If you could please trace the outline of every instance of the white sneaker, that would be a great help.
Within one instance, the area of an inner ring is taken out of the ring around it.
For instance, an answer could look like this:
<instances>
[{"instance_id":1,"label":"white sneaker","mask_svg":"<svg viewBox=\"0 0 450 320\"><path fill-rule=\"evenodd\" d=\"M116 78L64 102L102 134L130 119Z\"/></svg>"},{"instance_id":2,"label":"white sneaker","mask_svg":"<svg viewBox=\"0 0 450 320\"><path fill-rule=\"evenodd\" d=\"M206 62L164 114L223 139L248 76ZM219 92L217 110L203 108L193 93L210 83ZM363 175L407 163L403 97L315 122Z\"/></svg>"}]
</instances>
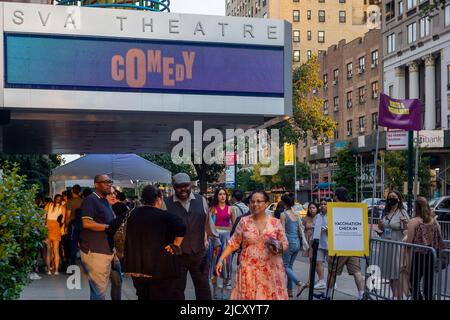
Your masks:
<instances>
[{"instance_id":1,"label":"white sneaker","mask_svg":"<svg viewBox=\"0 0 450 320\"><path fill-rule=\"evenodd\" d=\"M59 275L59 272L57 271L55 271L54 275Z\"/></svg>"},{"instance_id":2,"label":"white sneaker","mask_svg":"<svg viewBox=\"0 0 450 320\"><path fill-rule=\"evenodd\" d=\"M30 277L31 280L38 280L42 279L36 272L32 272L29 277Z\"/></svg>"},{"instance_id":3,"label":"white sneaker","mask_svg":"<svg viewBox=\"0 0 450 320\"><path fill-rule=\"evenodd\" d=\"M326 289L326 285L325 281L319 281L314 285L314 289L320 290L321 289Z\"/></svg>"},{"instance_id":4,"label":"white sneaker","mask_svg":"<svg viewBox=\"0 0 450 320\"><path fill-rule=\"evenodd\" d=\"M48 271L47 273L48 275L52 275L51 271Z\"/></svg>"}]
</instances>

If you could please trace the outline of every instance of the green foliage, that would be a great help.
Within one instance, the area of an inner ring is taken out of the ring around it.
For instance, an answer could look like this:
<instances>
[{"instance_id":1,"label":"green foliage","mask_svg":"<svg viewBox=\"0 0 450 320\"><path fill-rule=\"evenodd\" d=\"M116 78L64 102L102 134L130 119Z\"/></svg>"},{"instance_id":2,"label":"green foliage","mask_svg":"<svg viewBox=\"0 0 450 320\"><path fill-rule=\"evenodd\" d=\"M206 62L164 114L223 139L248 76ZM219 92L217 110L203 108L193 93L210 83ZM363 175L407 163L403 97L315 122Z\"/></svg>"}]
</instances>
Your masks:
<instances>
[{"instance_id":1,"label":"green foliage","mask_svg":"<svg viewBox=\"0 0 450 320\"><path fill-rule=\"evenodd\" d=\"M246 192L264 188L264 185L255 181L252 179L253 171L251 170L239 170L237 174L237 183L238 189L239 189L244 192Z\"/></svg>"},{"instance_id":2,"label":"green foliage","mask_svg":"<svg viewBox=\"0 0 450 320\"><path fill-rule=\"evenodd\" d=\"M390 189L394 189L400 192L403 192L404 184L408 179L408 152L406 151L391 151L385 152L384 162L386 187ZM419 183L420 181L419 191L420 195L427 197L430 195L431 180L430 167L430 162L429 158L423 156L423 152L419 149ZM415 162L415 152L414 154L414 164Z\"/></svg>"},{"instance_id":3,"label":"green foliage","mask_svg":"<svg viewBox=\"0 0 450 320\"><path fill-rule=\"evenodd\" d=\"M200 188L201 192L206 193L207 189L207 183L210 182L214 182L218 180L219 176L223 173L225 169L225 165L215 164L211 164L209 165L203 162L202 164L194 164L194 167L196 171L197 175L196 180L199 180Z\"/></svg>"},{"instance_id":4,"label":"green foliage","mask_svg":"<svg viewBox=\"0 0 450 320\"><path fill-rule=\"evenodd\" d=\"M420 16L427 16L431 19L436 16L439 12L441 10L445 10L446 4L450 4L450 0L434 0L433 2L425 6L420 12Z\"/></svg>"},{"instance_id":5,"label":"green foliage","mask_svg":"<svg viewBox=\"0 0 450 320\"><path fill-rule=\"evenodd\" d=\"M25 183L26 177L19 174L19 168L17 164L11 167L7 161L3 167L3 177L0 181L0 299L15 299L19 297L23 288L29 281L28 275L33 269L40 248L41 248L46 232L43 210L38 208L35 204L34 199L38 189L37 184L30 187Z\"/></svg>"},{"instance_id":6,"label":"green foliage","mask_svg":"<svg viewBox=\"0 0 450 320\"><path fill-rule=\"evenodd\" d=\"M283 155L280 155L280 166L277 174L273 175L261 175L260 173L261 167L268 167L268 165L265 166L260 164L255 165L253 173L251 177L252 180L269 188L276 186L284 186L288 190L293 191L295 186L294 178L295 172L294 166L284 166L284 162ZM305 164L297 160L297 180L304 179L308 179L310 175L310 168Z\"/></svg>"},{"instance_id":7,"label":"green foliage","mask_svg":"<svg viewBox=\"0 0 450 320\"><path fill-rule=\"evenodd\" d=\"M0 154L0 166L7 161L10 163L17 163L20 168L19 175L26 175L26 179L25 183L29 185L38 184L40 192L48 193L49 183L49 177L51 174L51 170L62 164L62 158L58 155L30 155L22 154Z\"/></svg>"},{"instance_id":8,"label":"green foliage","mask_svg":"<svg viewBox=\"0 0 450 320\"><path fill-rule=\"evenodd\" d=\"M313 94L313 90L321 88L323 84L319 76L320 72L320 66L316 56L312 56L308 61L302 64L293 71L293 117L292 117L272 127L280 130L281 142L297 143L299 140L303 140L309 134L314 138L319 138L323 136L331 137L334 134L335 124L331 117L323 115L323 108L324 100Z\"/></svg>"},{"instance_id":9,"label":"green foliage","mask_svg":"<svg viewBox=\"0 0 450 320\"><path fill-rule=\"evenodd\" d=\"M337 164L336 169L334 172L333 179L336 183L336 187L345 187L348 191L350 197L353 198L355 197L356 180L354 179L359 175L355 167L355 161L353 157L353 153L349 147L347 147L337 150L336 154L337 156Z\"/></svg>"},{"instance_id":10,"label":"green foliage","mask_svg":"<svg viewBox=\"0 0 450 320\"><path fill-rule=\"evenodd\" d=\"M168 170L174 174L181 172L184 172L188 174L192 179L195 178L195 174L192 166L190 165L182 164L178 165L173 163L171 157L171 155L167 153L155 153L151 154L140 154L139 156L160 166Z\"/></svg>"}]
</instances>

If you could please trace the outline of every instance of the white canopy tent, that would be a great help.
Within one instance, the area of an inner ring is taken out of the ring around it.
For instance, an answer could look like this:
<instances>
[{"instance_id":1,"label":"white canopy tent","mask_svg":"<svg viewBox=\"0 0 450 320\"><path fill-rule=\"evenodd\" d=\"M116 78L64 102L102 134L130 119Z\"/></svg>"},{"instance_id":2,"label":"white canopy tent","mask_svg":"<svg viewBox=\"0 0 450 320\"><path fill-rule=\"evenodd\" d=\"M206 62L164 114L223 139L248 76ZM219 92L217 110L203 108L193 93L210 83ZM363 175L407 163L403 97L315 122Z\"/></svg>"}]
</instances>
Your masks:
<instances>
[{"instance_id":1,"label":"white canopy tent","mask_svg":"<svg viewBox=\"0 0 450 320\"><path fill-rule=\"evenodd\" d=\"M134 154L90 154L82 157L69 163L53 169L49 180L52 196L63 191L68 187L78 184L84 187L93 187L93 182L95 175L102 174L108 174L116 186L127 187L137 187L138 184L143 182L150 183L171 183L171 172L145 159Z\"/></svg>"}]
</instances>

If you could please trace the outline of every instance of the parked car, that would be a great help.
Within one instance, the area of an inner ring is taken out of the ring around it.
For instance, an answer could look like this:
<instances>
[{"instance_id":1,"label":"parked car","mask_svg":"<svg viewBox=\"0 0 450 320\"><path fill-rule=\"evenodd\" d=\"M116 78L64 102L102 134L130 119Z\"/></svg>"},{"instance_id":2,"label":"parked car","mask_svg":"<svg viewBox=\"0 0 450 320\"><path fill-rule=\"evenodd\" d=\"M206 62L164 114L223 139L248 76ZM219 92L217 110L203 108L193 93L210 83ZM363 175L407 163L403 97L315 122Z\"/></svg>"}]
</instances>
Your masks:
<instances>
[{"instance_id":1,"label":"parked car","mask_svg":"<svg viewBox=\"0 0 450 320\"><path fill-rule=\"evenodd\" d=\"M435 198L429 201L429 205L432 210L434 210L435 214L438 216L438 220L446 221L450 221L450 196L444 196L446 197Z\"/></svg>"},{"instance_id":2,"label":"parked car","mask_svg":"<svg viewBox=\"0 0 450 320\"><path fill-rule=\"evenodd\" d=\"M362 203L367 203L368 205L368 210L369 218L372 214L372 204L374 207L374 218L381 218L383 214L386 203L385 199L377 198L373 198L373 202L372 203L372 198L367 198L362 201Z\"/></svg>"},{"instance_id":3,"label":"parked car","mask_svg":"<svg viewBox=\"0 0 450 320\"><path fill-rule=\"evenodd\" d=\"M271 203L266 209L266 213L272 216L274 216L274 213L276 209L277 205L277 203L275 202L273 203Z\"/></svg>"},{"instance_id":4,"label":"parked car","mask_svg":"<svg viewBox=\"0 0 450 320\"><path fill-rule=\"evenodd\" d=\"M299 214L302 218L305 216L306 216L306 211L303 205L299 203L296 203L293 207L294 211ZM266 213L272 216L274 216L275 211L277 207L277 203L272 203L267 207L266 212Z\"/></svg>"}]
</instances>

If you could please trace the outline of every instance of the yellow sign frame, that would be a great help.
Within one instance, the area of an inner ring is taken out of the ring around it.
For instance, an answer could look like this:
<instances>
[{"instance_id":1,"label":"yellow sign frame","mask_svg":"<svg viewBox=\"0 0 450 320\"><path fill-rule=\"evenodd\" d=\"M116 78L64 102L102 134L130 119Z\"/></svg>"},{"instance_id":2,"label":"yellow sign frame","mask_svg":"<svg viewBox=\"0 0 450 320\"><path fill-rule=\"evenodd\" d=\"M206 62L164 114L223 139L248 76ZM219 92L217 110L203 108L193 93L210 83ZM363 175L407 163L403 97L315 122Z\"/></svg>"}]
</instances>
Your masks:
<instances>
[{"instance_id":1,"label":"yellow sign frame","mask_svg":"<svg viewBox=\"0 0 450 320\"><path fill-rule=\"evenodd\" d=\"M331 202L327 204L328 230L328 246L329 256L358 256L362 257L365 256L369 256L369 236L368 213L368 205L365 203L341 202ZM334 250L334 236L333 213L333 208L358 208L362 209L363 219L363 233L364 249L355 251L356 250Z\"/></svg>"}]
</instances>

